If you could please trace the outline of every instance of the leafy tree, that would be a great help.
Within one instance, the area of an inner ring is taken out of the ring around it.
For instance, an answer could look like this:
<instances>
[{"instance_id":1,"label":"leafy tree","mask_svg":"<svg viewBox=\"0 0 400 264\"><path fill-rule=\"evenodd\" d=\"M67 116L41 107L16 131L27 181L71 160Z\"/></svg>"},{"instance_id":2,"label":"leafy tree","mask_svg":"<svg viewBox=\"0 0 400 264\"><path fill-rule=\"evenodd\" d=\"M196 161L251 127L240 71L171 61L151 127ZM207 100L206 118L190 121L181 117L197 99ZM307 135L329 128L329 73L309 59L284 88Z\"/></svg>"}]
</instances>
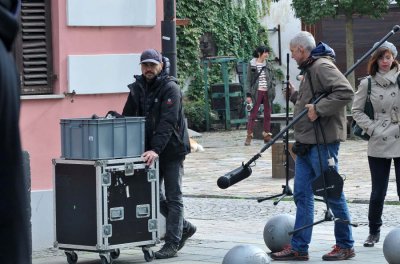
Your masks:
<instances>
[{"instance_id":1,"label":"leafy tree","mask_svg":"<svg viewBox=\"0 0 400 264\"><path fill-rule=\"evenodd\" d=\"M292 0L292 6L295 12L296 17L300 18L305 24L314 24L323 18L330 17L334 18L342 14L345 18L346 46L346 63L348 68L354 64L354 49L353 26L353 18L356 16L368 16L372 18L379 18L388 12L390 0L306 0ZM354 72L347 77L354 88L355 86L355 81Z\"/></svg>"}]
</instances>

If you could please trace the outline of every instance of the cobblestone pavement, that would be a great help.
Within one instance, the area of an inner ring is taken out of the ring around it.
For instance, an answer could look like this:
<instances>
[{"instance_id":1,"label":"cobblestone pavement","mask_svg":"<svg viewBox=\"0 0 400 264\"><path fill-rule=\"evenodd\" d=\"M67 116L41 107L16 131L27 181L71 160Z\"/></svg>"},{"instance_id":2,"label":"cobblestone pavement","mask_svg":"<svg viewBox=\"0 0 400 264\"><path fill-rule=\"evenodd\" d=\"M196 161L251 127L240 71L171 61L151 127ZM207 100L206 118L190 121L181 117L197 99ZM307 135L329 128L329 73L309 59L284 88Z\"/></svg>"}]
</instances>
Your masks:
<instances>
[{"instance_id":1,"label":"cobblestone pavement","mask_svg":"<svg viewBox=\"0 0 400 264\"><path fill-rule=\"evenodd\" d=\"M219 189L216 183L219 177L240 166L243 162L245 163L260 151L264 145L263 140L253 140L252 146L244 146L244 142L246 131L242 130L235 130L226 132L211 132L203 133L201 138L196 139L205 148L205 152L196 152L188 155L185 164L185 174L183 182L184 195L204 196L241 197L246 198L263 197L282 193L282 187L285 183L284 175L272 175L272 146L262 153L262 157L256 161L256 166L252 167L253 174L248 178L224 190ZM348 140L341 144L339 155L339 172L346 177L344 188L347 199L351 201L364 202L368 202L370 193L371 186L370 175L367 158L367 142L360 140ZM396 189L394 169L392 164L392 167L386 201L399 201ZM283 141L278 140L275 144Z\"/></svg>"},{"instance_id":2,"label":"cobblestone pavement","mask_svg":"<svg viewBox=\"0 0 400 264\"><path fill-rule=\"evenodd\" d=\"M283 175L272 175L272 158L271 149L267 149L257 161L250 177L224 190L219 189L216 183L219 177L236 168L259 152L264 145L261 140L254 140L252 145L247 147L243 146L246 131L241 130L203 133L201 138L197 138L198 142L205 148L205 152L196 152L189 155L185 162L185 175L183 181L185 212L185 217L199 227L197 232L180 252L179 257L165 260L155 260L156 263L172 263L185 264L190 263L213 264L222 263L223 258L229 249L239 244L251 244L259 247L268 252L263 239L263 231L266 221L274 215L284 213L295 215L296 208L290 195L276 205L270 200L259 203L256 198L267 197L282 193L282 185L286 183ZM383 227L381 233L381 241L372 248L365 248L361 245L368 234L367 218L370 187L369 172L366 153L367 143L359 140L349 140L341 144L339 162L341 173L347 175L344 188L353 222L358 223L359 227L353 228L353 234L355 241L355 248L357 256L353 259L340 263L386 263L382 248L384 238L389 231L399 226L400 206L395 184L394 172L392 168L386 201L397 202L397 205L385 205L383 216ZM331 246L335 244L333 233L333 221L327 221L314 226L313 238L310 247L310 263L323 263L321 256L331 250ZM33 257L33 264L56 264L67 263L63 251L51 249L34 252ZM140 248L128 248L121 248L121 256L112 263L116 264L146 263ZM78 252L79 258L78 263L90 264L101 263L98 254L87 252ZM315 212L315 221L322 220L325 214L325 204L316 201ZM160 244L153 249L158 250Z\"/></svg>"},{"instance_id":3,"label":"cobblestone pavement","mask_svg":"<svg viewBox=\"0 0 400 264\"><path fill-rule=\"evenodd\" d=\"M187 243L180 253L179 257L166 260L155 260L156 263L185 263L214 264L221 263L226 253L234 246L240 244L252 244L268 252L270 250L264 245L263 230L268 219L275 215L284 213L295 215L296 207L292 201L281 201L275 207L271 200L260 203L253 199L206 198L190 197L184 197L186 218L198 227L198 231ZM381 232L382 240L372 248L364 248L362 244L368 233L367 220L368 204L349 203L349 207L354 223L358 223L359 227L353 228L353 236L355 240L355 248L357 256L353 259L340 263L372 263L376 264L386 263L383 254L383 239L388 232L399 225L398 218L400 214L400 206L392 205L385 205L383 219L384 225ZM310 259L309 263L323 263L321 256L329 251L334 244L333 221L328 221L314 226L313 238L309 248ZM57 264L66 263L66 259L62 251L54 249L49 249L34 253L33 264ZM114 264L146 263L140 249L127 247L121 249L121 256ZM92 264L100 262L98 254L87 252L77 252L79 257L79 263ZM315 214L315 221L324 219L325 205L321 203L316 203ZM157 245L155 251L160 247ZM288 261L283 263L293 263Z\"/></svg>"}]
</instances>

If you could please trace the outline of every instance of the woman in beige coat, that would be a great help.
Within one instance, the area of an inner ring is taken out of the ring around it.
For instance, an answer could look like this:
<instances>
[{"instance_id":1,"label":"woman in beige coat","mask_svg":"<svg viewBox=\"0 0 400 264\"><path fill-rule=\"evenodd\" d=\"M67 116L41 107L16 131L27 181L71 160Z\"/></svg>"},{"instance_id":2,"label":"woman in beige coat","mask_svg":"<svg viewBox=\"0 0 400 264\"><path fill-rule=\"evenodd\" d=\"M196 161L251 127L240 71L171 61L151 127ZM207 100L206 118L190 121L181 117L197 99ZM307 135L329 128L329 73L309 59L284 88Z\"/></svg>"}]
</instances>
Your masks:
<instances>
[{"instance_id":1,"label":"woman in beige coat","mask_svg":"<svg viewBox=\"0 0 400 264\"><path fill-rule=\"evenodd\" d=\"M353 118L357 123L370 137L368 144L368 160L371 174L372 188L370 197L368 218L369 222L369 235L364 243L364 247L371 247L380 240L380 228L382 225L382 214L384 202L387 190L392 159L394 160L397 188L397 192L400 198L400 94L399 85L397 80L399 73L399 63L396 61L397 51L396 47L391 43L386 41L374 52L368 64L368 70L369 76L362 80L355 95L352 110ZM363 112L367 96L369 77L371 82L371 93L370 97L374 110L374 119L372 120Z\"/></svg>"}]
</instances>

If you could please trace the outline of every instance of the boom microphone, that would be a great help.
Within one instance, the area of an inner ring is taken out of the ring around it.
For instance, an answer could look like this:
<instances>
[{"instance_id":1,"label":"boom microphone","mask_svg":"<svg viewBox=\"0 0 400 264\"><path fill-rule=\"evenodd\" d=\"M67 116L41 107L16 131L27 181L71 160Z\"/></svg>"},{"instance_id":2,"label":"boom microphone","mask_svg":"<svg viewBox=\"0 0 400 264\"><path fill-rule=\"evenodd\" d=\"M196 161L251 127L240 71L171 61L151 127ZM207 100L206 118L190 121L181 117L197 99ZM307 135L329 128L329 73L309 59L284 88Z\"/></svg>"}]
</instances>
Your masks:
<instances>
[{"instance_id":1,"label":"boom microphone","mask_svg":"<svg viewBox=\"0 0 400 264\"><path fill-rule=\"evenodd\" d=\"M219 178L217 182L218 187L222 189L225 189L246 178L250 176L252 172L251 168L247 165L241 164L243 165L239 167Z\"/></svg>"}]
</instances>

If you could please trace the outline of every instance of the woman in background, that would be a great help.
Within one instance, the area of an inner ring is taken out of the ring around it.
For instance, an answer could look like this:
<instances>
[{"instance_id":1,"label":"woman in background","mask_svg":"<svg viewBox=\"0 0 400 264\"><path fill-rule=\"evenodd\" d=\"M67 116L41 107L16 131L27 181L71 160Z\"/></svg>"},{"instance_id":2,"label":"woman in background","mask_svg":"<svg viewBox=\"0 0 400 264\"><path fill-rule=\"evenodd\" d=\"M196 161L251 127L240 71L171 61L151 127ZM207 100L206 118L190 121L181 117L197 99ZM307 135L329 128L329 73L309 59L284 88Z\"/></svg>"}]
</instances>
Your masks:
<instances>
[{"instance_id":1,"label":"woman in background","mask_svg":"<svg viewBox=\"0 0 400 264\"><path fill-rule=\"evenodd\" d=\"M397 80L399 73L399 63L396 61L397 51L396 47L391 43L386 41L372 54L368 64L368 77L362 80L355 95L352 110L353 118L357 123L370 137L368 144L368 161L371 175L372 187L370 198L368 218L369 222L369 235L364 243L364 247L372 247L380 240L380 228L382 225L382 215L384 202L387 190L392 159L394 162L398 195L400 196L400 96L399 84ZM374 110L374 118L372 121L364 112L364 108L367 97L368 85L371 85L371 92L370 97Z\"/></svg>"},{"instance_id":2,"label":"woman in background","mask_svg":"<svg viewBox=\"0 0 400 264\"><path fill-rule=\"evenodd\" d=\"M246 146L250 145L253 137L253 133L255 122L261 104L263 104L264 111L263 126L263 130L262 134L265 143L271 140L272 134L270 132L271 126L270 124L272 108L272 103L275 96L275 90L273 86L273 73L271 65L267 61L269 56L270 48L263 46L259 46L253 53L253 59L249 62L248 69L248 78L247 80L250 93L255 102L250 114L247 125L247 134L245 142Z\"/></svg>"}]
</instances>

